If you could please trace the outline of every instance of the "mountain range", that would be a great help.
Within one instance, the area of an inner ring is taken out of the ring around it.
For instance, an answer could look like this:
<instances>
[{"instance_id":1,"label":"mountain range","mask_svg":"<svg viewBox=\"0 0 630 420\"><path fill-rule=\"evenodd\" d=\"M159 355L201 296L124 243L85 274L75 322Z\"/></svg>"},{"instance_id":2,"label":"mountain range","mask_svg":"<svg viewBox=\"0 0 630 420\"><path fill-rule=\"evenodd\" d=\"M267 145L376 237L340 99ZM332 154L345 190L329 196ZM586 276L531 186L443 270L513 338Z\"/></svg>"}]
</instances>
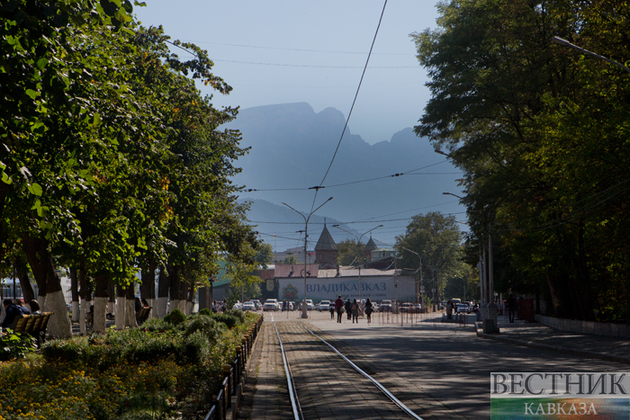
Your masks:
<instances>
[{"instance_id":1,"label":"mountain range","mask_svg":"<svg viewBox=\"0 0 630 420\"><path fill-rule=\"evenodd\" d=\"M241 110L236 120L227 126L242 133L241 147L251 147L249 154L239 159L236 163L243 171L233 179L234 183L246 187L239 200L252 202L248 216L262 234L279 236L296 239L286 245L295 246L299 236L294 232L304 228L304 218L285 206L283 202L307 215L330 197L334 198L309 219L309 239L316 241L326 217L329 225L344 222L343 228L352 231L356 236L380 224L385 225L374 233L374 239L389 245L393 244L395 236L403 233L412 215L434 211L445 213L457 213L458 219L464 218L463 209L453 197L447 198L441 193L447 191L459 194L455 180L461 177L461 172L435 152L428 140L416 136L412 128L404 128L391 136L391 140L370 145L347 128L341 143L339 140L345 124L345 115L332 107L316 113L308 103L291 103L256 107ZM341 230L329 229L337 241L350 236ZM317 191L311 187L321 186Z\"/></svg>"}]
</instances>

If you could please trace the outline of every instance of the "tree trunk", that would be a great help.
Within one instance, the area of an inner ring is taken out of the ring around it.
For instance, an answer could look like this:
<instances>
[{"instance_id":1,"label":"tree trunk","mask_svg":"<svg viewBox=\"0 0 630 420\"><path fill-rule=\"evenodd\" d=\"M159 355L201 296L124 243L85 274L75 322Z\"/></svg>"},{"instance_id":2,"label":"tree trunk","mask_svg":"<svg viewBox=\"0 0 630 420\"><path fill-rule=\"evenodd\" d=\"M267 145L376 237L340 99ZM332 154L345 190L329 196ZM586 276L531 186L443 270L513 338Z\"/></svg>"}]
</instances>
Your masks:
<instances>
[{"instance_id":1,"label":"tree trunk","mask_svg":"<svg viewBox=\"0 0 630 420\"><path fill-rule=\"evenodd\" d=\"M15 259L15 266L17 277L19 278L21 287L23 292L24 300L27 305L31 300L35 299L34 292L28 273L28 268L26 262L21 255L17 255Z\"/></svg>"},{"instance_id":2,"label":"tree trunk","mask_svg":"<svg viewBox=\"0 0 630 420\"><path fill-rule=\"evenodd\" d=\"M128 286L125 292L125 327L138 327L136 316L135 295L135 284L133 283L129 286Z\"/></svg>"},{"instance_id":3,"label":"tree trunk","mask_svg":"<svg viewBox=\"0 0 630 420\"><path fill-rule=\"evenodd\" d=\"M116 307L115 322L116 328L120 330L124 328L125 324L126 308L126 290L119 285L116 285Z\"/></svg>"},{"instance_id":4,"label":"tree trunk","mask_svg":"<svg viewBox=\"0 0 630 420\"><path fill-rule=\"evenodd\" d=\"M108 297L106 313L115 316L116 312L116 289L114 283L110 280L107 285L107 289Z\"/></svg>"},{"instance_id":5,"label":"tree trunk","mask_svg":"<svg viewBox=\"0 0 630 420\"><path fill-rule=\"evenodd\" d=\"M157 266L153 259L152 259L143 267L141 275L142 277L142 282L140 286L141 297L146 300L150 307L154 308L150 313L148 319L153 318L155 309L156 301L155 273Z\"/></svg>"},{"instance_id":6,"label":"tree trunk","mask_svg":"<svg viewBox=\"0 0 630 420\"><path fill-rule=\"evenodd\" d=\"M80 298L79 317L79 324L80 334L85 335L87 334L86 319L87 314L91 309L93 312L92 303L92 295L88 277L85 268L84 269L83 257L81 257L80 268L76 274L78 278L78 283L80 287L79 294ZM94 324L94 313L92 313L92 322ZM92 324L92 330L95 326Z\"/></svg>"},{"instance_id":7,"label":"tree trunk","mask_svg":"<svg viewBox=\"0 0 630 420\"><path fill-rule=\"evenodd\" d=\"M71 289L72 303L72 321L77 323L80 319L80 306L79 289L79 285L78 274L76 268L70 268Z\"/></svg>"},{"instance_id":8,"label":"tree trunk","mask_svg":"<svg viewBox=\"0 0 630 420\"><path fill-rule=\"evenodd\" d=\"M23 238L23 246L30 266L40 289L40 296L42 288L46 292L44 302L40 302L43 311L55 313L50 319L48 326L48 332L50 336L57 338L71 338L72 334L72 330L65 299L59 278L55 270L53 260L48 249L48 245L47 241L42 239L28 237L26 234Z\"/></svg>"},{"instance_id":9,"label":"tree trunk","mask_svg":"<svg viewBox=\"0 0 630 420\"><path fill-rule=\"evenodd\" d=\"M106 322L107 304L109 299L108 288L109 280L107 276L103 274L100 274L95 277L95 294L94 303L93 326L93 332L104 334L106 331Z\"/></svg>"},{"instance_id":10,"label":"tree trunk","mask_svg":"<svg viewBox=\"0 0 630 420\"><path fill-rule=\"evenodd\" d=\"M158 296L157 301L155 306L156 317L161 319L165 317L167 313L168 308L169 286L169 276L167 276L164 267L161 267L159 273Z\"/></svg>"}]
</instances>

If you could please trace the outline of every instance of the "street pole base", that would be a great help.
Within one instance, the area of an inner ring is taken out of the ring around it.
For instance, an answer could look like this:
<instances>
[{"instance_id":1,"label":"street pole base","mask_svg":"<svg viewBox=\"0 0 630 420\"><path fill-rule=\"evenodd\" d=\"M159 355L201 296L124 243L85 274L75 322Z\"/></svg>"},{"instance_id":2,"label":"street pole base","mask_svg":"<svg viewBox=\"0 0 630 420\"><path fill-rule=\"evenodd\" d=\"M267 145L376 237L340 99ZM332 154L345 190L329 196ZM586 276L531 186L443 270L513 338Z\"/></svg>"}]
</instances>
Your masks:
<instances>
[{"instance_id":1,"label":"street pole base","mask_svg":"<svg viewBox=\"0 0 630 420\"><path fill-rule=\"evenodd\" d=\"M306 319L308 318L308 314L304 313L302 313L301 316L302 319Z\"/></svg>"}]
</instances>

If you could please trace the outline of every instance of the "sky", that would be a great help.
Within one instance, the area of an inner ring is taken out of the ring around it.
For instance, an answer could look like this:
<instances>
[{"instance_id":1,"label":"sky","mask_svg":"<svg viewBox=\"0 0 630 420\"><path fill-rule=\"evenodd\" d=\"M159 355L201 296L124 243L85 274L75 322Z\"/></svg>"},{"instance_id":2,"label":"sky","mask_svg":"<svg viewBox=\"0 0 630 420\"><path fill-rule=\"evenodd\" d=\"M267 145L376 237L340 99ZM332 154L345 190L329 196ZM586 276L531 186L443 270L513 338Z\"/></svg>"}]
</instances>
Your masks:
<instances>
[{"instance_id":1,"label":"sky","mask_svg":"<svg viewBox=\"0 0 630 420\"><path fill-rule=\"evenodd\" d=\"M420 66L411 34L437 28L436 0L391 0L386 3L382 21L378 24L386 0L267 0L263 1L243 0L222 1L200 0L145 0L147 7L136 7L134 12L144 26L163 26L166 34L175 39L194 43L207 51L214 64L214 73L233 87L233 91L226 96L213 92L209 87L199 86L203 93L213 96L213 105L218 108L225 106L246 108L276 104L306 102L317 112L332 107L342 112L345 117L352 111L348 126L351 133L360 135L369 144L390 140L396 132L417 125L431 94L425 84L428 80L425 69ZM464 209L456 204L457 198L438 198L445 203L444 209L433 207L423 210L449 213L459 210L457 220L465 220ZM406 222L400 221L396 225L378 229L386 244L392 245L396 235L404 233ZM362 82L361 77L376 33L376 39ZM311 208L311 201L294 205L301 209ZM183 58L188 54L181 50L173 50ZM314 232L310 239L316 240L320 233ZM351 107L360 84L356 104ZM299 240L291 241L291 246L299 245Z\"/></svg>"},{"instance_id":2,"label":"sky","mask_svg":"<svg viewBox=\"0 0 630 420\"><path fill-rule=\"evenodd\" d=\"M215 64L214 71L235 89L227 97L217 93L212 100L215 106L239 106L243 108L273 104L307 102L318 112L329 107L336 108L348 117L377 28L378 33L349 123L349 129L370 144L389 140L394 133L417 124L430 94L425 85L427 72L417 62L415 46L410 34L436 27L437 13L434 0L391 0L387 2L380 26L379 21L385 0L267 0L263 1L243 0L221 1L197 0L146 0L147 7L136 7L134 12L144 26L163 26L166 33L174 39L193 42L207 51ZM179 50L178 54L185 58L186 52ZM208 87L203 93L213 94Z\"/></svg>"}]
</instances>

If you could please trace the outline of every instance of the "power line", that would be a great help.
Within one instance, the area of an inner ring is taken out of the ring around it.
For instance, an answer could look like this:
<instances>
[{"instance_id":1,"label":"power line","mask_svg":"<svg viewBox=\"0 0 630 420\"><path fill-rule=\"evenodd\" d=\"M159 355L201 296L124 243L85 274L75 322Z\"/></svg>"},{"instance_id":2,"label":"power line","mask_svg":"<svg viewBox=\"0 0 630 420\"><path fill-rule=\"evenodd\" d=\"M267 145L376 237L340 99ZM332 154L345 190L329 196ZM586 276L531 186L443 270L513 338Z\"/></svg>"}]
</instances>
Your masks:
<instances>
[{"instance_id":1,"label":"power line","mask_svg":"<svg viewBox=\"0 0 630 420\"><path fill-rule=\"evenodd\" d=\"M390 178L400 177L406 175L460 175L462 172L426 173L416 173L416 171L449 162L445 159L444 161L428 165L408 171L404 172L387 175L379 177L355 181L351 181L344 183L334 184L327 186L310 187L294 188L249 189L244 189L243 192L263 192L286 191L305 191L311 189L335 188L337 187L369 182Z\"/></svg>"},{"instance_id":2,"label":"power line","mask_svg":"<svg viewBox=\"0 0 630 420\"><path fill-rule=\"evenodd\" d=\"M346 130L355 105L357 100L358 96L370 59L384 14L387 3L387 0L385 0L383 6L379 20L368 54L357 89L349 112L344 125L340 138L330 163L322 180L319 185L321 186L325 181L329 173L338 152ZM315 194L311 209L311 212L315 205L319 188L320 187L315 187Z\"/></svg>"},{"instance_id":3,"label":"power line","mask_svg":"<svg viewBox=\"0 0 630 420\"><path fill-rule=\"evenodd\" d=\"M335 69L354 69L363 68L360 66L350 66L320 65L298 64L274 63L255 62L243 61L232 60L216 59L212 59L213 62L219 62L239 64L256 65L266 66L283 67L310 68ZM372 67L372 69L419 69L419 66L375 66L377 67Z\"/></svg>"},{"instance_id":4,"label":"power line","mask_svg":"<svg viewBox=\"0 0 630 420\"><path fill-rule=\"evenodd\" d=\"M365 52L351 51L327 50L308 49L294 48L272 47L250 45L240 44L220 43L205 41L185 41L187 42L191 42L199 44L205 44L226 46L233 47L247 48L269 50L289 51L304 52L326 53L341 54L347 55L348 54L365 55ZM375 53L375 55L388 55L411 56L415 57L415 54L399 53Z\"/></svg>"}]
</instances>

